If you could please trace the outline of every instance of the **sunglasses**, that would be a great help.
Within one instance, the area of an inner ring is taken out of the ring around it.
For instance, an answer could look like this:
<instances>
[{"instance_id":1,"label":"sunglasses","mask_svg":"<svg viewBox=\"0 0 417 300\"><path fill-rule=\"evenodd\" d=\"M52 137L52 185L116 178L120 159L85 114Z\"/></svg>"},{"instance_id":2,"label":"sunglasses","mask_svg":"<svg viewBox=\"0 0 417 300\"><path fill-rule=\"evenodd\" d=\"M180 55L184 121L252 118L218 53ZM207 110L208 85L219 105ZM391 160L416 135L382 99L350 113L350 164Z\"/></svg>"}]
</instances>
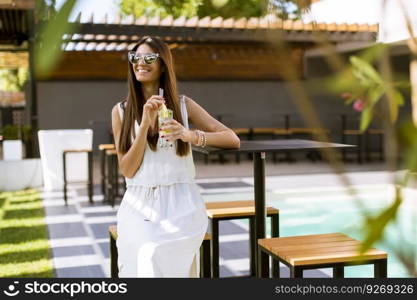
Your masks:
<instances>
[{"instance_id":1,"label":"sunglasses","mask_svg":"<svg viewBox=\"0 0 417 300\"><path fill-rule=\"evenodd\" d=\"M144 61L148 65L153 63L158 59L159 55L158 53L139 54L139 55L137 54L133 51L129 51L128 54L128 58L129 62L133 64L137 64L140 60L142 57Z\"/></svg>"}]
</instances>

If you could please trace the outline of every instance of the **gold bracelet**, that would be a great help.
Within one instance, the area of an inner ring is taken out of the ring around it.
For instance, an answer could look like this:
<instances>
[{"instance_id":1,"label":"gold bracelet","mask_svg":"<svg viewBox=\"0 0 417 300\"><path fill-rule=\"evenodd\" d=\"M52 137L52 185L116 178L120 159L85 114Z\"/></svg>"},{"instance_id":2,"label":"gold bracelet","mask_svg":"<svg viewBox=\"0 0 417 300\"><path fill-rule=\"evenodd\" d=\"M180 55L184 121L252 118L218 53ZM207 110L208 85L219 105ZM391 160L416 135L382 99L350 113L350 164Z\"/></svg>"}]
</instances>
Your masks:
<instances>
[{"instance_id":1,"label":"gold bracelet","mask_svg":"<svg viewBox=\"0 0 417 300\"><path fill-rule=\"evenodd\" d=\"M201 132L203 137L203 142L201 147L204 148L205 147L207 143L207 139L206 135L204 131Z\"/></svg>"}]
</instances>

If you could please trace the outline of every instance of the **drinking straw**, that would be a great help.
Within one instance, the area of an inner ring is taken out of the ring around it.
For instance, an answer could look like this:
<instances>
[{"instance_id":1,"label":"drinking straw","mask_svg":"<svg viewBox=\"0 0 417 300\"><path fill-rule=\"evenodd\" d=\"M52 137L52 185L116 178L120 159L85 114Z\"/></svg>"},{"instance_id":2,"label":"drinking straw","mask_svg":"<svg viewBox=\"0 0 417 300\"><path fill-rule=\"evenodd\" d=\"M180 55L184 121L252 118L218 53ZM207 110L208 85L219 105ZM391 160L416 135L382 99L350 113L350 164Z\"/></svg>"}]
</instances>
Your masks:
<instances>
[{"instance_id":1,"label":"drinking straw","mask_svg":"<svg viewBox=\"0 0 417 300\"><path fill-rule=\"evenodd\" d=\"M165 104L163 103L160 109L161 109L163 117L166 117L167 115L167 108ZM163 97L164 91L162 88L159 88L159 96Z\"/></svg>"}]
</instances>

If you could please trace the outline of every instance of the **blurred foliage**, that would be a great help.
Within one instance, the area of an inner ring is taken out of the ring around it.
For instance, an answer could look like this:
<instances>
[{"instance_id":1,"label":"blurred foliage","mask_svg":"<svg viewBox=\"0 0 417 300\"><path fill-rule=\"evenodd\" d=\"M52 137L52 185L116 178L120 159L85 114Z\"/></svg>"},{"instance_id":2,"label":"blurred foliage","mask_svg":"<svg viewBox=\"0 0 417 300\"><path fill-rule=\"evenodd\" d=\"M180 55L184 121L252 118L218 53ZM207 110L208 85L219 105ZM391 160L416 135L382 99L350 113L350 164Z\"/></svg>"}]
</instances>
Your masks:
<instances>
[{"instance_id":1,"label":"blurred foliage","mask_svg":"<svg viewBox=\"0 0 417 300\"><path fill-rule=\"evenodd\" d=\"M203 0L182 0L178 1L174 0L121 0L119 2L120 12L124 15L146 16L151 17L155 16L159 16L163 18L169 15L171 15L177 18L181 16L190 17L197 15L198 6L201 5Z\"/></svg>"},{"instance_id":2,"label":"blurred foliage","mask_svg":"<svg viewBox=\"0 0 417 300\"><path fill-rule=\"evenodd\" d=\"M16 140L20 138L20 136L19 127L14 125L6 125L0 129L1 135L3 136L3 140Z\"/></svg>"},{"instance_id":3,"label":"blurred foliage","mask_svg":"<svg viewBox=\"0 0 417 300\"><path fill-rule=\"evenodd\" d=\"M375 217L368 216L364 227L365 231L365 239L361 245L361 252L363 253L370 249L374 243L383 239L384 231L387 225L395 219L399 208L402 201L402 196L401 194L402 190L400 186L395 185L395 198L393 202L386 208Z\"/></svg>"},{"instance_id":4,"label":"blurred foliage","mask_svg":"<svg viewBox=\"0 0 417 300\"><path fill-rule=\"evenodd\" d=\"M209 16L213 18L219 16L224 18L228 18L255 17L259 17L265 14L268 2L267 0L245 0L247 1L239 0L203 0L201 5L198 8L197 14L200 18L202 17Z\"/></svg>"},{"instance_id":5,"label":"blurred foliage","mask_svg":"<svg viewBox=\"0 0 417 300\"><path fill-rule=\"evenodd\" d=\"M384 95L388 95L390 92L392 97L388 97L390 106L390 120L393 125L397 121L399 106L404 105L404 99L400 91L394 87L399 85L399 83L385 81L372 65L366 61L356 56L351 56L350 61L352 66L351 70L354 78L357 84L357 88L353 90L351 97L346 101L348 105L355 99L360 98L364 100L365 105L362 111L361 122L360 127L361 131L365 131L368 127L374 114L374 107Z\"/></svg>"},{"instance_id":6,"label":"blurred foliage","mask_svg":"<svg viewBox=\"0 0 417 300\"><path fill-rule=\"evenodd\" d=\"M289 19L300 19L302 14L310 9L312 2L311 0L269 0L269 12L273 11L277 17L284 20Z\"/></svg>"},{"instance_id":7,"label":"blurred foliage","mask_svg":"<svg viewBox=\"0 0 417 300\"><path fill-rule=\"evenodd\" d=\"M417 98L413 100L415 115L414 124L410 121L397 133L399 109L405 102L402 92L412 90L412 95L417 95L415 91L417 82L411 83L408 77L404 80L398 80L397 74L394 74L390 62L389 45L377 43L356 55L347 57L338 51L334 45L324 37L318 36L317 47L323 49L325 53L324 58L328 67L333 71L332 77L312 80L313 84L305 84L299 79L286 74L287 85L304 120L309 127L320 128L321 124L318 114L312 105L311 94L305 91L306 87L317 94L338 94L345 100L347 105L354 103L353 108L362 112L360 126L362 133L366 131L373 118L377 116L384 130L384 144L387 160L387 168L394 173L392 184L395 188L395 194L389 204L375 215L371 215L364 207L358 197L351 182L345 174L345 169L334 157L335 153L324 149L321 151L330 163L333 170L338 174L341 181L349 190L353 190L352 195L365 222L361 230L364 234L361 252L365 252L376 243L385 239L388 225L397 221L398 212L403 201L403 193L410 178L416 174L417 166ZM400 245L395 245L390 249L398 256L410 275L417 274L417 254L416 245L412 244L406 250ZM311 1L304 1L296 8L308 9ZM405 161L405 177L399 170L398 164ZM277 40L276 44L281 45L282 41ZM280 16L279 12L275 11L275 16ZM415 61L415 71L417 71L417 61ZM417 226L417 218L412 225ZM407 28L411 28L410 21ZM291 57L289 52L286 57ZM414 45L417 50L417 42ZM288 65L287 69L293 68Z\"/></svg>"},{"instance_id":8,"label":"blurred foliage","mask_svg":"<svg viewBox=\"0 0 417 300\"><path fill-rule=\"evenodd\" d=\"M397 131L398 131L397 135L398 143L401 149L404 149L405 162L404 163L407 168L410 172L417 172L417 155L415 155L417 152L417 128L415 124L410 120L405 120L402 124ZM403 184L408 183L406 179Z\"/></svg>"},{"instance_id":9,"label":"blurred foliage","mask_svg":"<svg viewBox=\"0 0 417 300\"><path fill-rule=\"evenodd\" d=\"M39 0L37 1L36 2L35 9L35 13L36 19L42 21L46 21L51 18L55 16L57 12L56 7L56 1L54 0Z\"/></svg>"},{"instance_id":10,"label":"blurred foliage","mask_svg":"<svg viewBox=\"0 0 417 300\"><path fill-rule=\"evenodd\" d=\"M266 15L268 6L273 9L278 16L284 19L290 18L297 19L301 16L302 11L308 8L310 0L219 0L119 0L119 5L121 14L126 16L133 15L137 17L144 16L152 17L157 16L163 18L171 14L175 18L183 16L188 18L196 16L201 18L206 16L215 17L231 18L252 17L260 17Z\"/></svg>"},{"instance_id":11,"label":"blurred foliage","mask_svg":"<svg viewBox=\"0 0 417 300\"><path fill-rule=\"evenodd\" d=\"M358 100L363 102L363 107L361 110L361 118L360 129L363 133L368 128L374 116L374 110L377 103L385 96L389 103L390 119L391 124L397 122L399 107L404 105L404 98L400 90L409 87L409 83L405 81L397 81L391 82L385 79L373 65L381 60L387 49L385 45L378 45L365 51L357 56L350 56L348 65L335 77L330 79L327 85L330 91L344 94L345 104L349 105Z\"/></svg>"},{"instance_id":12,"label":"blurred foliage","mask_svg":"<svg viewBox=\"0 0 417 300\"><path fill-rule=\"evenodd\" d=\"M21 68L17 69L4 69L0 70L0 90L4 91L8 91L19 92L24 90L24 87L28 79L28 69L26 68Z\"/></svg>"},{"instance_id":13,"label":"blurred foliage","mask_svg":"<svg viewBox=\"0 0 417 300\"><path fill-rule=\"evenodd\" d=\"M55 1L49 1L49 4L43 1L43 5L39 4L36 8L37 8L36 14L39 18L40 24L39 22L38 34L36 38L35 53L35 72L42 74L48 74L58 62L62 54L62 38L65 33L69 34L74 31L75 28L73 23L68 23L69 16L77 1L78 0L66 0L59 10L55 12Z\"/></svg>"}]
</instances>

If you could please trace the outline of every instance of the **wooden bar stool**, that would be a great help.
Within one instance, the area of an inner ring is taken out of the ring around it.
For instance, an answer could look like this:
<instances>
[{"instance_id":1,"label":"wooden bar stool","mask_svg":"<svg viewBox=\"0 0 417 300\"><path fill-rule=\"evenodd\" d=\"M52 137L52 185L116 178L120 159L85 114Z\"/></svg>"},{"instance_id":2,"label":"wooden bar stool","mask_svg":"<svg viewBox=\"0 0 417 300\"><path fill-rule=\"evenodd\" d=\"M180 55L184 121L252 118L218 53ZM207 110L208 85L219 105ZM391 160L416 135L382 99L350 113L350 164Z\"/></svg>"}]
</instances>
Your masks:
<instances>
[{"instance_id":1,"label":"wooden bar stool","mask_svg":"<svg viewBox=\"0 0 417 300\"><path fill-rule=\"evenodd\" d=\"M115 149L115 145L113 144L100 144L98 147L98 148L100 152L100 165L101 183L101 187L102 193L104 196L103 200L107 196L105 195L106 171L106 162L105 151L107 150L111 150Z\"/></svg>"},{"instance_id":2,"label":"wooden bar stool","mask_svg":"<svg viewBox=\"0 0 417 300\"><path fill-rule=\"evenodd\" d=\"M365 138L365 150L366 160L368 161L372 161L372 150L373 150L371 146L372 142L372 137L374 137L378 138L378 145L376 149L379 154L379 159L381 162L385 160L384 153L384 145L385 131L382 129L369 129L366 131Z\"/></svg>"},{"instance_id":3,"label":"wooden bar stool","mask_svg":"<svg viewBox=\"0 0 417 300\"><path fill-rule=\"evenodd\" d=\"M275 139L280 138L290 139L291 137L292 132L288 129L284 128L275 128L277 129L273 130L273 136ZM285 154L285 158L280 161L284 161L289 162L293 162L296 160L290 155L292 154L288 151L286 151ZM279 153L274 152L272 153L273 157L273 161L275 164L278 160L277 159L277 154Z\"/></svg>"},{"instance_id":4,"label":"wooden bar stool","mask_svg":"<svg viewBox=\"0 0 417 300\"><path fill-rule=\"evenodd\" d=\"M333 277L344 278L344 266L374 264L374 277L383 278L387 277L387 252L372 248L362 255L359 254L359 249L361 242L341 233L330 233L323 234L261 239L258 240L258 259L263 255L270 255L273 259L283 263L290 268L290 278L303 277L303 270L333 267ZM267 277L268 270L263 270L260 264L259 277Z\"/></svg>"},{"instance_id":5,"label":"wooden bar stool","mask_svg":"<svg viewBox=\"0 0 417 300\"><path fill-rule=\"evenodd\" d=\"M354 122L355 120L355 124L359 124L359 121L356 116L354 117L350 116L348 119L348 115L342 113L341 118L341 143L346 144L349 137L356 138L357 147L356 148L356 155L357 163L362 164L363 160L363 147L365 136L364 132L360 130L356 129L350 129L348 125L349 122L348 121L353 119ZM347 149L343 148L342 151L342 159L345 163L346 162L348 161L347 156Z\"/></svg>"},{"instance_id":6,"label":"wooden bar stool","mask_svg":"<svg viewBox=\"0 0 417 300\"><path fill-rule=\"evenodd\" d=\"M67 149L69 150L64 150L62 154L63 168L63 180L64 184L63 189L65 205L67 205L67 185L68 185L66 172L67 168L66 158L68 153L87 153L88 161L88 180L87 182L88 186L88 190L89 202L93 204L93 165L92 150L90 149Z\"/></svg>"},{"instance_id":7,"label":"wooden bar stool","mask_svg":"<svg viewBox=\"0 0 417 300\"><path fill-rule=\"evenodd\" d=\"M202 244L200 248L200 278L210 278L210 243L211 235L206 233ZM117 225L113 225L108 228L109 233L110 245L110 264L111 278L118 278L118 272L119 274L118 266L117 261L118 263L118 254L116 241L117 239Z\"/></svg>"},{"instance_id":8,"label":"wooden bar stool","mask_svg":"<svg viewBox=\"0 0 417 300\"><path fill-rule=\"evenodd\" d=\"M356 137L356 141L357 145L356 149L357 163L362 164L363 160L363 150L364 134L362 131L358 130L344 130L342 134L342 143L347 143L347 136ZM346 149L342 149L342 155L343 161L348 161L347 157L346 156Z\"/></svg>"},{"instance_id":9,"label":"wooden bar stool","mask_svg":"<svg viewBox=\"0 0 417 300\"><path fill-rule=\"evenodd\" d=\"M256 273L255 266L256 252L255 229L255 209L253 200L249 200L245 201L210 202L205 204L211 228L211 250L212 278L219 278L219 221L237 219L249 219L250 237L250 272L253 277ZM273 207L267 207L267 216L271 218L272 237L279 237L279 210ZM279 263L273 263L273 274L279 274Z\"/></svg>"},{"instance_id":10,"label":"wooden bar stool","mask_svg":"<svg viewBox=\"0 0 417 300\"><path fill-rule=\"evenodd\" d=\"M105 200L110 203L113 208L116 200L115 199L118 195L119 190L118 177L118 164L117 153L115 149L111 150L105 150L106 162L107 173L105 179Z\"/></svg>"}]
</instances>

